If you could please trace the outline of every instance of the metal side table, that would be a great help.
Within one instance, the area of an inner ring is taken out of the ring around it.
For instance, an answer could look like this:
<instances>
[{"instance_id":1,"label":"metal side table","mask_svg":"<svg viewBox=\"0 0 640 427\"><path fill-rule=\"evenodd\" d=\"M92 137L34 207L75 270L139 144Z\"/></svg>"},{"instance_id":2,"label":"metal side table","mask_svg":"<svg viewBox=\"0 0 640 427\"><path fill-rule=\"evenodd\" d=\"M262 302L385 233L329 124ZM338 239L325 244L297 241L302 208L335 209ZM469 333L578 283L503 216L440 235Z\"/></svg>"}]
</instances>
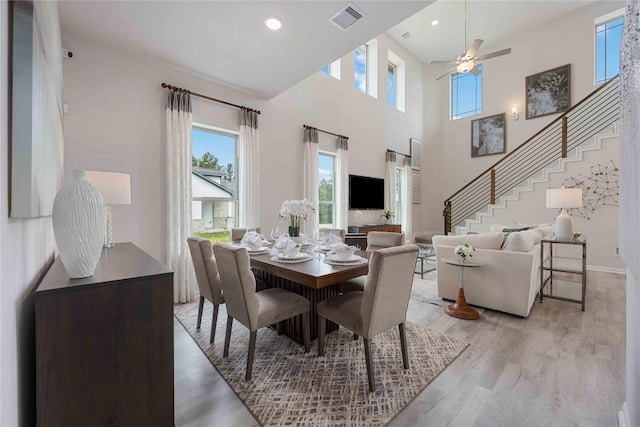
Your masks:
<instances>
[{"instance_id":1,"label":"metal side table","mask_svg":"<svg viewBox=\"0 0 640 427\"><path fill-rule=\"evenodd\" d=\"M585 311L586 279L586 257L587 243L586 239L582 239L560 240L553 237L546 237L541 240L540 261L540 303L543 303L543 297L545 297L572 302L580 303L582 307L582 311ZM553 253L554 245L573 245L582 247L582 266L581 270L574 270L555 267L553 263ZM556 294L554 294L554 272L568 273L581 275L581 299L570 298ZM544 254L545 245L549 246L549 255L546 261ZM548 293L544 293L545 288L548 283ZM550 272L545 279L545 271Z\"/></svg>"}]
</instances>

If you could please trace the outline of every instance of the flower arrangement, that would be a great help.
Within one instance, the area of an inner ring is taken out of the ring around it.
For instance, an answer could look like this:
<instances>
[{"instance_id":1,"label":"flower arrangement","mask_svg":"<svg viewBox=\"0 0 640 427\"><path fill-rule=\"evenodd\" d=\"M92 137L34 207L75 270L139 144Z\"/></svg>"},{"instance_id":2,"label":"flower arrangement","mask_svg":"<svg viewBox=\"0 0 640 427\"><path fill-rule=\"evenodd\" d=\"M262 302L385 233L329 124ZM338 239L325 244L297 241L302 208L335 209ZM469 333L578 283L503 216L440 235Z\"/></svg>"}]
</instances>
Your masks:
<instances>
[{"instance_id":1,"label":"flower arrangement","mask_svg":"<svg viewBox=\"0 0 640 427\"><path fill-rule=\"evenodd\" d=\"M279 214L279 218L289 221L289 228L288 232L290 237L295 237L299 236L300 228L300 222L305 220L310 213L315 211L315 210L311 203L306 199L300 200L288 200L283 202Z\"/></svg>"},{"instance_id":2,"label":"flower arrangement","mask_svg":"<svg viewBox=\"0 0 640 427\"><path fill-rule=\"evenodd\" d=\"M472 258L475 251L475 249L470 245L465 243L460 245L456 246L454 250L455 254L459 256L462 260L462 262L466 262L468 258Z\"/></svg>"}]
</instances>

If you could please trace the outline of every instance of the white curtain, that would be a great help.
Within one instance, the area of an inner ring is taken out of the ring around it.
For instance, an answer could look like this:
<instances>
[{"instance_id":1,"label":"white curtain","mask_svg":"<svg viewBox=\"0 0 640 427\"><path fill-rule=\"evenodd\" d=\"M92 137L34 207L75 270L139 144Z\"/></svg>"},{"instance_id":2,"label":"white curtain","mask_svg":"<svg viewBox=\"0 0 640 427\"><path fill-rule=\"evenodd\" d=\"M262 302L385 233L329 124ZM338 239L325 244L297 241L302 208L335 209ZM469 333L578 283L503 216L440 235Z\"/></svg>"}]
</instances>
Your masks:
<instances>
[{"instance_id":1,"label":"white curtain","mask_svg":"<svg viewBox=\"0 0 640 427\"><path fill-rule=\"evenodd\" d=\"M304 147L304 196L311 204L315 210L312 214L308 215L307 219L304 225L304 232L310 234L318 230L319 218L319 200L318 191L319 179L318 160L319 156L318 137L317 129L313 128L305 127L303 139Z\"/></svg>"},{"instance_id":2,"label":"white curtain","mask_svg":"<svg viewBox=\"0 0 640 427\"><path fill-rule=\"evenodd\" d=\"M395 212L396 190L395 186L396 178L396 153L392 151L386 151L386 165L385 188L385 198L384 196L385 209L389 210L395 214L399 214ZM397 218L398 220L401 218Z\"/></svg>"},{"instance_id":3,"label":"white curtain","mask_svg":"<svg viewBox=\"0 0 640 427\"><path fill-rule=\"evenodd\" d=\"M239 210L238 227L255 227L260 225L259 210L259 147L258 116L257 112L243 107L240 111L240 135L238 144L239 178Z\"/></svg>"},{"instance_id":4,"label":"white curtain","mask_svg":"<svg viewBox=\"0 0 640 427\"><path fill-rule=\"evenodd\" d=\"M348 160L348 138L343 136L339 136L336 142L337 151L336 174L336 228L348 230Z\"/></svg>"},{"instance_id":5,"label":"white curtain","mask_svg":"<svg viewBox=\"0 0 640 427\"><path fill-rule=\"evenodd\" d=\"M196 290L195 274L192 266L186 238L191 234L191 195L192 123L191 99L189 94L179 92L169 91L166 105L167 167L167 259L170 268L174 271L174 303L183 303L191 301L194 297Z\"/></svg>"},{"instance_id":6,"label":"white curtain","mask_svg":"<svg viewBox=\"0 0 640 427\"><path fill-rule=\"evenodd\" d=\"M413 234L412 229L412 206L413 196L412 175L411 158L406 156L403 160L402 177L402 193L403 197L401 201L403 207L402 218L401 222L405 233L405 237L408 242L412 241Z\"/></svg>"}]
</instances>

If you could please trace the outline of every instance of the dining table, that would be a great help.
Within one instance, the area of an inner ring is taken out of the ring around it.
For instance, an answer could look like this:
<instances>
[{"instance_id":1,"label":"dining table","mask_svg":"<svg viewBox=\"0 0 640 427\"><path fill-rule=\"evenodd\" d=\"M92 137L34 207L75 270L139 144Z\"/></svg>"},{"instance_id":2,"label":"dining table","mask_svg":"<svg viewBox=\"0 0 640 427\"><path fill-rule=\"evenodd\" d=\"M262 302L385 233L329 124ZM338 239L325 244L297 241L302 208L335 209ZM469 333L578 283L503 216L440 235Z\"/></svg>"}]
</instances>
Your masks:
<instances>
[{"instance_id":1,"label":"dining table","mask_svg":"<svg viewBox=\"0 0 640 427\"><path fill-rule=\"evenodd\" d=\"M317 304L326 299L338 295L338 283L364 275L368 274L368 263L337 265L325 263L326 255L310 250L311 259L307 261L294 263L282 262L270 254L250 254L250 265L256 277L264 281L271 287L280 288L294 292L308 299L311 303L310 340L317 338L318 325ZM279 327L279 331L299 343L303 343L302 324L300 317L296 316L283 322ZM338 329L339 325L328 321L326 331L328 333ZM355 254L368 260L370 253L365 251L356 251Z\"/></svg>"}]
</instances>

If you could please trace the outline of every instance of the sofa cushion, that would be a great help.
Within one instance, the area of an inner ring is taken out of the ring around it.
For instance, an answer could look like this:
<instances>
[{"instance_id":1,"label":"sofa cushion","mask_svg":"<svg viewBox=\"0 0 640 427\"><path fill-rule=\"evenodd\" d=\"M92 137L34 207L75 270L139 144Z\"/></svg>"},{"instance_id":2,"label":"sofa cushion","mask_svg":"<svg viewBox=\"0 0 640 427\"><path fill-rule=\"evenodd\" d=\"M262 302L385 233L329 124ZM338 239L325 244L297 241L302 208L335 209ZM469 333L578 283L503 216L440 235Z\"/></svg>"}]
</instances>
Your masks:
<instances>
[{"instance_id":1,"label":"sofa cushion","mask_svg":"<svg viewBox=\"0 0 640 427\"><path fill-rule=\"evenodd\" d=\"M509 234L502 248L503 250L507 250L521 252L529 252L535 245L539 243L543 236L542 230L536 229L531 229L518 232L513 232Z\"/></svg>"},{"instance_id":2,"label":"sofa cushion","mask_svg":"<svg viewBox=\"0 0 640 427\"><path fill-rule=\"evenodd\" d=\"M455 246L466 243L477 249L500 249L504 235L500 232L495 232L493 233L483 233L468 235L459 235L451 236L439 235L433 236L432 240L434 246L439 246L443 245L448 246Z\"/></svg>"}]
</instances>

